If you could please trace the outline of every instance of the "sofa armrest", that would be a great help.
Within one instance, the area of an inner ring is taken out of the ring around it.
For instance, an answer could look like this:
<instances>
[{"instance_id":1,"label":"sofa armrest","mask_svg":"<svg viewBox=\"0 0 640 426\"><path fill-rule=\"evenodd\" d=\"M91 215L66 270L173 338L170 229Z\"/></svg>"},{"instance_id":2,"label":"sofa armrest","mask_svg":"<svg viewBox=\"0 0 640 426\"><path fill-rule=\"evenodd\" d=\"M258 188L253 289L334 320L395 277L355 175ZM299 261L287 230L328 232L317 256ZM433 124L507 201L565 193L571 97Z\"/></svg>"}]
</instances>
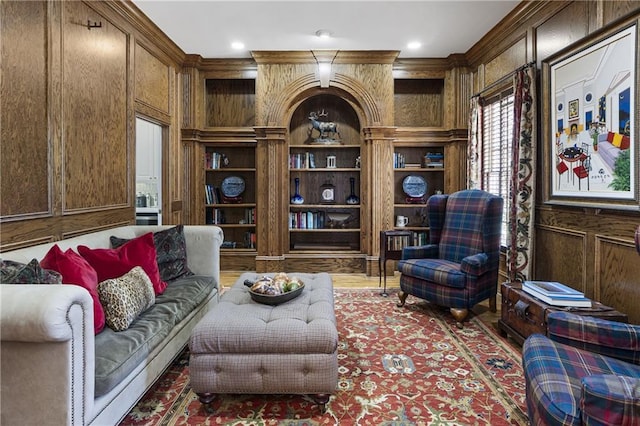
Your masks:
<instances>
[{"instance_id":1,"label":"sofa armrest","mask_svg":"<svg viewBox=\"0 0 640 426\"><path fill-rule=\"evenodd\" d=\"M608 375L594 375L582 378L582 394L581 407L583 424L631 425L640 423L640 413L637 408L640 397L640 378L634 378L626 376Z\"/></svg>"},{"instance_id":2,"label":"sofa armrest","mask_svg":"<svg viewBox=\"0 0 640 426\"><path fill-rule=\"evenodd\" d=\"M489 261L489 257L484 253L479 253L474 255L463 258L461 262L461 271L467 274L478 276L482 275L490 269Z\"/></svg>"},{"instance_id":3,"label":"sofa armrest","mask_svg":"<svg viewBox=\"0 0 640 426\"><path fill-rule=\"evenodd\" d=\"M188 266L193 273L200 275L205 275L214 277L217 283L220 284L220 248L224 238L222 229L218 226L192 225L186 225L184 228Z\"/></svg>"},{"instance_id":4,"label":"sofa armrest","mask_svg":"<svg viewBox=\"0 0 640 426\"><path fill-rule=\"evenodd\" d=\"M412 246L404 247L402 251L402 260L416 259L431 258L438 258L438 245L432 244L421 246Z\"/></svg>"},{"instance_id":5,"label":"sofa armrest","mask_svg":"<svg viewBox=\"0 0 640 426\"><path fill-rule=\"evenodd\" d=\"M548 335L552 340L575 347L635 364L640 366L640 326L575 314L568 312L559 311L550 313L547 317Z\"/></svg>"},{"instance_id":6,"label":"sofa armrest","mask_svg":"<svg viewBox=\"0 0 640 426\"><path fill-rule=\"evenodd\" d=\"M95 358L94 353L93 300L86 289L74 285L6 285L0 285L0 333L2 341L0 346L1 362L2 412L0 424L83 424L89 421L94 399Z\"/></svg>"}]
</instances>

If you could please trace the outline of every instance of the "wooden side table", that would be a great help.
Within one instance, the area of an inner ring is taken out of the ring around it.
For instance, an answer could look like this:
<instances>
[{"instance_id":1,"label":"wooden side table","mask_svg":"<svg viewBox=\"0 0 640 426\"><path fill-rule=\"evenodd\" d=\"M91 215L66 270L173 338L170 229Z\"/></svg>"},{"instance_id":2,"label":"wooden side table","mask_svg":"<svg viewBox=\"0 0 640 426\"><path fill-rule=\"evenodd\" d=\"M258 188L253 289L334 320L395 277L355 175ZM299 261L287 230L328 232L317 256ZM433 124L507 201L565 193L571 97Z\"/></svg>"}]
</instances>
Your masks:
<instances>
[{"instance_id":1,"label":"wooden side table","mask_svg":"<svg viewBox=\"0 0 640 426\"><path fill-rule=\"evenodd\" d=\"M381 286L383 277L384 275L384 287L381 295L388 296L386 289L387 282L386 281L386 260L400 260L402 255L402 248L411 244L412 232L408 230L387 230L380 232L380 247L379 264L380 278L379 287Z\"/></svg>"},{"instance_id":2,"label":"wooden side table","mask_svg":"<svg viewBox=\"0 0 640 426\"><path fill-rule=\"evenodd\" d=\"M498 323L501 335L505 337L509 335L521 345L529 335L534 333L547 334L547 314L556 311L567 311L578 315L591 316L613 321L628 322L628 316L612 308L592 300L592 308L571 308L550 305L523 291L521 282L507 282L501 284L501 295L502 299L501 310L501 317Z\"/></svg>"}]
</instances>

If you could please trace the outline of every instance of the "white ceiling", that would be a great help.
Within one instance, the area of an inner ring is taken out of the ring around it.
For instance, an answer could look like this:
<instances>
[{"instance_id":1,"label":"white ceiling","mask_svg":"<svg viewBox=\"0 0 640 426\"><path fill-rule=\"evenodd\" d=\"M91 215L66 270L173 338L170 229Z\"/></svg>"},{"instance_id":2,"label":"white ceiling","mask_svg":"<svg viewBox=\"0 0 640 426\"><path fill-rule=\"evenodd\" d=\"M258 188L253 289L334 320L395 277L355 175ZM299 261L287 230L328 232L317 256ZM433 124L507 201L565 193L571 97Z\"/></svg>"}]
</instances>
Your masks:
<instances>
[{"instance_id":1,"label":"white ceiling","mask_svg":"<svg viewBox=\"0 0 640 426\"><path fill-rule=\"evenodd\" d=\"M455 53L465 53L516 6L520 1L499 0L491 1L457 0L369 1L363 0L341 1L336 0L234 1L205 0L195 1L158 0L132 0L136 5L170 38L187 54L198 54L205 58L250 58L252 50L398 50L402 58L444 58ZM331 31L333 37L327 40L316 37L315 32L322 29ZM235 40L244 43L244 49L235 50L230 46ZM412 51L406 45L413 41L421 42L421 47Z\"/></svg>"}]
</instances>

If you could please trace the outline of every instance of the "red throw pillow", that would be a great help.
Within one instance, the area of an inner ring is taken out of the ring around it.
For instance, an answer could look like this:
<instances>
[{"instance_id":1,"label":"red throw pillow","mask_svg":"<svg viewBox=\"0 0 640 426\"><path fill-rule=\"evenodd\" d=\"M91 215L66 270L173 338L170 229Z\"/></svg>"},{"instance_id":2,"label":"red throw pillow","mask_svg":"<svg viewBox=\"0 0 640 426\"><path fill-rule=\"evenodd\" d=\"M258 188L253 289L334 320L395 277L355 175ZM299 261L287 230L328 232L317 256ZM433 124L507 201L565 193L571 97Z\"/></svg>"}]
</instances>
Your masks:
<instances>
[{"instance_id":1,"label":"red throw pillow","mask_svg":"<svg viewBox=\"0 0 640 426\"><path fill-rule=\"evenodd\" d=\"M78 246L78 251L89 263L96 270L99 282L109 279L117 278L122 276L129 272L134 266L141 266L151 280L156 295L162 294L166 288L167 283L161 280L156 259L156 251L153 239L153 234L150 232L139 237L129 241L116 249L92 249L86 246Z\"/></svg>"},{"instance_id":2,"label":"red throw pillow","mask_svg":"<svg viewBox=\"0 0 640 426\"><path fill-rule=\"evenodd\" d=\"M97 334L102 331L105 325L105 314L102 306L100 302L97 290L98 284L98 276L94 268L80 255L71 249L63 252L56 243L39 263L44 268L53 270L59 272L62 276L62 280L64 284L71 284L78 285L88 290L93 300L94 314L94 332Z\"/></svg>"},{"instance_id":3,"label":"red throw pillow","mask_svg":"<svg viewBox=\"0 0 640 426\"><path fill-rule=\"evenodd\" d=\"M628 136L624 135L621 140L620 148L621 150L625 150L630 148L630 136Z\"/></svg>"}]
</instances>

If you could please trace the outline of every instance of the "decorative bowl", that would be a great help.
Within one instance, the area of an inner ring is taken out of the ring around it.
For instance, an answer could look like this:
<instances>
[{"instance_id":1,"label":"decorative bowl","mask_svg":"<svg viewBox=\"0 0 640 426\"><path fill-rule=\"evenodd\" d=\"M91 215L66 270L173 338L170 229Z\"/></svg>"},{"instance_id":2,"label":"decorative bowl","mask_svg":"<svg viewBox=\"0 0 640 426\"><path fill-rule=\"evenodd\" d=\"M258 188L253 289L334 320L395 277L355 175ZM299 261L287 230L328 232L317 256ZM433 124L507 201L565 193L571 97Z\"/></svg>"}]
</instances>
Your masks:
<instances>
[{"instance_id":1,"label":"decorative bowl","mask_svg":"<svg viewBox=\"0 0 640 426\"><path fill-rule=\"evenodd\" d=\"M268 295L255 292L249 289L249 292L252 299L254 302L270 305L277 305L286 302L295 298L301 294L304 289L304 283L301 286L294 290L280 294L276 295Z\"/></svg>"},{"instance_id":2,"label":"decorative bowl","mask_svg":"<svg viewBox=\"0 0 640 426\"><path fill-rule=\"evenodd\" d=\"M338 226L344 227L348 221L352 218L352 214L350 213L327 212L327 217L329 221L329 226L332 227L340 227Z\"/></svg>"},{"instance_id":3,"label":"decorative bowl","mask_svg":"<svg viewBox=\"0 0 640 426\"><path fill-rule=\"evenodd\" d=\"M267 294L254 291L250 288L259 281L254 282L250 280L245 280L244 285L249 288L248 291L253 301L264 304L271 305L275 305L286 302L295 298L301 294L305 286L301 280L297 279L296 280L300 286L296 289L278 294ZM286 277L286 282L293 281L287 277ZM263 278L269 280L271 278Z\"/></svg>"}]
</instances>

